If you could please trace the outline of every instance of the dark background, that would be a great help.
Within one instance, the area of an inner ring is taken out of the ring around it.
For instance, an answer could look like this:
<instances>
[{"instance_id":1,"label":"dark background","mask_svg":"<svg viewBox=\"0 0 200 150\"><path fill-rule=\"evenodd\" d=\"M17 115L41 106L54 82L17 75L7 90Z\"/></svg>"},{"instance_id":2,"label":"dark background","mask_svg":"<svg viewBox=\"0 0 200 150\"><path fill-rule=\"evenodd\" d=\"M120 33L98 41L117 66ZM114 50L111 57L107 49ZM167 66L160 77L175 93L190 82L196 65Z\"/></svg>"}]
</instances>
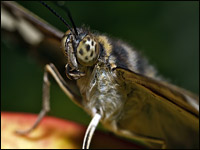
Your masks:
<instances>
[{"instance_id":1,"label":"dark background","mask_svg":"<svg viewBox=\"0 0 200 150\"><path fill-rule=\"evenodd\" d=\"M66 2L65 4L70 10L75 22L78 27L84 24L92 29L109 35L116 38L120 38L144 53L151 63L155 65L161 75L165 77L174 84L198 94L199 92L199 2L182 1L177 2L94 2ZM43 69L39 66L31 55L25 55L18 52L24 47L7 42L1 34L1 107L2 111L23 112L39 113L42 105L42 87ZM71 102L67 97L53 81L51 88L51 111L49 115L76 121L80 123L87 124L89 123L90 117L80 108ZM65 25L43 6L38 2L19 2L22 4L28 9L41 17L54 26L64 32L67 30ZM65 18L68 20L66 13L60 10L52 3L48 3Z\"/></svg>"}]
</instances>

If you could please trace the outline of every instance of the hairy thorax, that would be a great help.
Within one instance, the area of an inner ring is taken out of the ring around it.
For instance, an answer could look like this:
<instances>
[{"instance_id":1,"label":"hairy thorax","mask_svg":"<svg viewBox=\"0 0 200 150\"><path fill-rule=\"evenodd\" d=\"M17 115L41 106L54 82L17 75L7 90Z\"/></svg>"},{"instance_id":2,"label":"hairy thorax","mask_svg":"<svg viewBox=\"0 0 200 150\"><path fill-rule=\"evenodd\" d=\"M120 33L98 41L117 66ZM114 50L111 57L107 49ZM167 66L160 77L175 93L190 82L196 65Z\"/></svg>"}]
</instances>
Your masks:
<instances>
[{"instance_id":1,"label":"hairy thorax","mask_svg":"<svg viewBox=\"0 0 200 150\"><path fill-rule=\"evenodd\" d=\"M115 72L111 71L105 64L97 64L92 71L90 70L87 71L86 76L83 77L77 81L77 83L80 89L81 94L83 98L83 104L84 108L87 112L93 116L96 112L100 113L102 116L102 123L106 123L106 124L114 120L120 115L122 108L124 104L124 100L126 99L126 96L123 91L123 87L117 82Z\"/></svg>"}]
</instances>

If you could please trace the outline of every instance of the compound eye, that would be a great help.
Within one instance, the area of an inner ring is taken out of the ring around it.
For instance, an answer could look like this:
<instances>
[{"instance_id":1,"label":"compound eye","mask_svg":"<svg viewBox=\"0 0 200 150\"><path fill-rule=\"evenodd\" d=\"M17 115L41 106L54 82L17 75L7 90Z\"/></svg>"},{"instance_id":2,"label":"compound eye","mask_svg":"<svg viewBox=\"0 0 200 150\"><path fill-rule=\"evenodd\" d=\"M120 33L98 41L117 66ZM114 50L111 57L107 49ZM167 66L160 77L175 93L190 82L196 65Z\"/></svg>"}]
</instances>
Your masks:
<instances>
[{"instance_id":1,"label":"compound eye","mask_svg":"<svg viewBox=\"0 0 200 150\"><path fill-rule=\"evenodd\" d=\"M61 43L61 47L65 55L67 55L67 43L68 35L70 34L70 30L68 30L64 35L62 38Z\"/></svg>"},{"instance_id":2,"label":"compound eye","mask_svg":"<svg viewBox=\"0 0 200 150\"><path fill-rule=\"evenodd\" d=\"M67 55L66 50L66 44L67 36L65 36L62 38L61 45L62 49L65 55L66 53Z\"/></svg>"},{"instance_id":3,"label":"compound eye","mask_svg":"<svg viewBox=\"0 0 200 150\"><path fill-rule=\"evenodd\" d=\"M99 44L95 41L95 39L88 35L87 35L79 44L77 48L77 59L80 64L86 66L91 66L95 64L98 58L100 52L99 48Z\"/></svg>"}]
</instances>

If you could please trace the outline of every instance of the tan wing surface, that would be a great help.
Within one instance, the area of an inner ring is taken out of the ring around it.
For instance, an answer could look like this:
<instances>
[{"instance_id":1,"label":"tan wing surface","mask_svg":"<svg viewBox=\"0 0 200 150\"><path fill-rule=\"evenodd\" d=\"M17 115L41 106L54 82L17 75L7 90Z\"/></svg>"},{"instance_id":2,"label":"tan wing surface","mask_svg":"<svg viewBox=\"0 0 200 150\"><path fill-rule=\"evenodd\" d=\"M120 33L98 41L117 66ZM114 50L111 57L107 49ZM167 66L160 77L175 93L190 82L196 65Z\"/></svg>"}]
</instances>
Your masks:
<instances>
[{"instance_id":1,"label":"tan wing surface","mask_svg":"<svg viewBox=\"0 0 200 150\"><path fill-rule=\"evenodd\" d=\"M138 74L131 71L120 68L116 68L115 70L119 78L119 82L125 82L126 91L128 92L126 101L122 112L120 118L117 123L119 129L130 131L133 135L135 134L146 137L159 139L163 140L167 148L198 148L199 142L199 129L198 96L196 96L187 91L173 85L163 82L157 81L147 77Z\"/></svg>"}]
</instances>

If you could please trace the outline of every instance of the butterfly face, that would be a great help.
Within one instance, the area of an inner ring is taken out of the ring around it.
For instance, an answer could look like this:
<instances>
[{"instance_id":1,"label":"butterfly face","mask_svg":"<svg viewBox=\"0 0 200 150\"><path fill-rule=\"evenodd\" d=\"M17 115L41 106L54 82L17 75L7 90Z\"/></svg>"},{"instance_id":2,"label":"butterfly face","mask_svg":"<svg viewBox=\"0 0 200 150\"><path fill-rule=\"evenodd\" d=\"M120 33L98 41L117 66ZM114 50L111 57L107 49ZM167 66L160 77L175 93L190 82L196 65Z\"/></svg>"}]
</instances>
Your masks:
<instances>
[{"instance_id":1,"label":"butterfly face","mask_svg":"<svg viewBox=\"0 0 200 150\"><path fill-rule=\"evenodd\" d=\"M68 62L68 69L67 67L68 71L70 66L70 70L76 71L80 71L81 69L82 68L90 66L92 66L96 63L100 53L99 46L99 44L93 35L86 30L81 28L79 28L78 30L77 28L78 35L76 35L69 30L70 31L67 31L63 37L62 41L62 45L64 52L67 56Z\"/></svg>"}]
</instances>

